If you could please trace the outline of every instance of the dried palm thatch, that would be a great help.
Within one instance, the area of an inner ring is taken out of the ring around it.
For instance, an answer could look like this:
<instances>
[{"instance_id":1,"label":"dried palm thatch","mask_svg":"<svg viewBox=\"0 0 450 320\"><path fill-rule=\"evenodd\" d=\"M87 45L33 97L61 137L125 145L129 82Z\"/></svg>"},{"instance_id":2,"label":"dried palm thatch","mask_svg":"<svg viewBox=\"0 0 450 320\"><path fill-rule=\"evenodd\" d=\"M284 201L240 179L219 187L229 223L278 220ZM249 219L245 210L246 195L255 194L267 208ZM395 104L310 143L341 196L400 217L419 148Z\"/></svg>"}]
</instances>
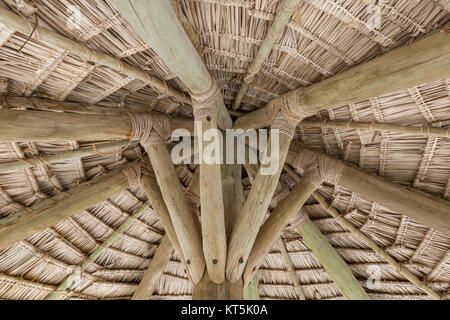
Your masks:
<instances>
[{"instance_id":1,"label":"dried palm thatch","mask_svg":"<svg viewBox=\"0 0 450 320\"><path fill-rule=\"evenodd\" d=\"M0 251L0 299L128 299L132 297L165 233L156 213L148 205L146 195L140 187L133 187L56 225ZM310 120L316 126L298 126L295 139L312 148L338 157L393 182L410 186L450 201L450 77L317 113ZM240 105L237 114L245 114L292 90L319 82L440 28L450 21L449 1L376 1L381 13L381 25L374 27L369 6L374 1L352 0L304 0L296 10ZM192 109L189 104L145 81L100 63L96 63L41 40L38 32L23 34L0 23L0 95L32 97L97 105L102 112L155 110L169 114L192 117ZM177 0L172 1L212 75L220 85L227 105L231 106L282 2L277 0ZM93 50L98 50L160 80L184 96L188 89L122 17L108 0L22 1L1 0L0 6L22 15L32 31L36 26L52 30ZM104 153L92 147L106 141L40 141L31 143L17 142L0 142L0 163L18 161L23 164L31 159L50 158L63 152L78 150L95 150L86 156L49 163L45 161L0 175L0 219L4 219L43 200L109 172L143 156L143 150L133 144L112 154ZM450 239L445 235L340 186L323 185L318 192L332 208L391 257L441 297L448 298L450 283ZM288 225L281 237L286 253L278 242L267 256L258 272L259 292L262 299L299 299L301 291L306 299L342 299L342 294L296 230ZM341 224L311 198L303 209L344 259L362 286L372 299L430 299L428 295ZM180 257L174 252L151 299L191 299L193 288ZM292 171L281 176L282 192L275 196L271 204L271 210L297 185ZM196 166L177 167L179 180L189 194L195 180ZM379 130L382 124L423 128L412 132ZM368 123L367 129L331 126L334 121ZM430 128L441 128L442 136L429 135ZM247 194L252 181L250 176L242 181ZM73 18L74 8L81 9L81 22ZM198 195L191 194L194 208L198 209ZM9 104L2 99L1 107L20 109ZM374 275L382 280L374 282Z\"/></svg>"}]
</instances>

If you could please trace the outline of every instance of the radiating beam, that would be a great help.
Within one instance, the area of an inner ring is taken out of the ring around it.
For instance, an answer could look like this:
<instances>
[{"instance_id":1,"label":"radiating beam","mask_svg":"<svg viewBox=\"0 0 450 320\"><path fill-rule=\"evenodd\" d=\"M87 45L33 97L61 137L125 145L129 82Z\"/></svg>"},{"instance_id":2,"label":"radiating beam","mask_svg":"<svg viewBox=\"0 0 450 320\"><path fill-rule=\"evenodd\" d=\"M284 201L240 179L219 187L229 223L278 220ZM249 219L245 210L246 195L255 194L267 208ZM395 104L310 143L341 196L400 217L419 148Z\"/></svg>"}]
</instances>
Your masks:
<instances>
[{"instance_id":1,"label":"radiating beam","mask_svg":"<svg viewBox=\"0 0 450 320\"><path fill-rule=\"evenodd\" d=\"M54 31L38 26L34 32L39 35L39 39L52 47L62 49L87 61L91 61L100 65L106 66L118 72L142 81L149 84L160 92L176 98L181 102L189 104L191 103L190 99L185 94L167 86L167 83L149 74L99 50L95 50L91 49L86 46L68 38ZM27 36L33 33L34 26L25 19L9 10L0 6L0 23L10 28Z\"/></svg>"},{"instance_id":2,"label":"radiating beam","mask_svg":"<svg viewBox=\"0 0 450 320\"><path fill-rule=\"evenodd\" d=\"M79 140L85 141L131 139L134 131L128 114L74 114L39 111L0 109L0 141L19 141L23 142L44 141ZM170 118L173 129L179 128L183 128L193 133L193 124L190 119L174 118Z\"/></svg>"},{"instance_id":3,"label":"radiating beam","mask_svg":"<svg viewBox=\"0 0 450 320\"><path fill-rule=\"evenodd\" d=\"M0 235L0 249L6 248L18 241L22 240L58 223L63 220L81 212L86 209L97 204L130 187L128 179L124 174L121 168L113 171L73 189L68 191L64 191L50 199L46 199L22 211L17 212L4 219L1 220Z\"/></svg>"},{"instance_id":4,"label":"radiating beam","mask_svg":"<svg viewBox=\"0 0 450 320\"><path fill-rule=\"evenodd\" d=\"M309 112L314 113L324 110L343 106L351 102L356 102L389 93L446 78L450 75L450 34L442 29L424 38L417 40L412 44L393 50L379 57L348 70L312 86L293 91L302 98L303 103L302 108ZM250 129L262 128L270 125L271 103L264 107L239 118L235 123L235 128ZM276 99L284 99L284 96Z\"/></svg>"},{"instance_id":5,"label":"radiating beam","mask_svg":"<svg viewBox=\"0 0 450 320\"><path fill-rule=\"evenodd\" d=\"M168 237L164 237L155 253L145 274L138 287L133 295L132 300L148 300L153 294L156 290L159 284L160 279L167 265L171 259L174 249Z\"/></svg>"},{"instance_id":6,"label":"radiating beam","mask_svg":"<svg viewBox=\"0 0 450 320\"><path fill-rule=\"evenodd\" d=\"M393 183L388 181L383 178L346 164L345 167L339 179L338 185L350 190L373 201L375 201L392 210L398 213L412 218L447 235L450 235L450 202L443 199L412 188ZM287 158L286 162L291 165L295 165L295 161L300 153L305 150L299 143L293 143Z\"/></svg>"},{"instance_id":7,"label":"radiating beam","mask_svg":"<svg viewBox=\"0 0 450 320\"><path fill-rule=\"evenodd\" d=\"M212 94L220 94L220 105L211 107L219 107L218 116L202 117L199 121L202 125L198 132L199 137L203 137L203 133L218 126L224 129L232 128L232 121L225 107L221 93L213 90L216 84L180 22L170 1L164 0L153 0L150 6L147 1L137 0L122 1L114 0L112 2L124 18L132 25L134 29L162 59L168 67L188 88L192 96L195 115L197 97ZM223 282L225 278L226 252L227 250L225 228L220 163L210 164L204 158L200 166L200 196L202 211L201 219L202 223L203 249L206 264L210 279L215 283L219 284ZM208 144L201 138L201 143L205 149Z\"/></svg>"},{"instance_id":8,"label":"radiating beam","mask_svg":"<svg viewBox=\"0 0 450 320\"><path fill-rule=\"evenodd\" d=\"M249 89L251 84L256 78L257 73L260 71L265 61L269 56L277 40L282 33L301 1L302 0L283 0L279 6L280 9L269 28L265 39L261 45L254 59L250 65L247 74L238 90L233 106L233 110L238 110L243 99Z\"/></svg>"}]
</instances>

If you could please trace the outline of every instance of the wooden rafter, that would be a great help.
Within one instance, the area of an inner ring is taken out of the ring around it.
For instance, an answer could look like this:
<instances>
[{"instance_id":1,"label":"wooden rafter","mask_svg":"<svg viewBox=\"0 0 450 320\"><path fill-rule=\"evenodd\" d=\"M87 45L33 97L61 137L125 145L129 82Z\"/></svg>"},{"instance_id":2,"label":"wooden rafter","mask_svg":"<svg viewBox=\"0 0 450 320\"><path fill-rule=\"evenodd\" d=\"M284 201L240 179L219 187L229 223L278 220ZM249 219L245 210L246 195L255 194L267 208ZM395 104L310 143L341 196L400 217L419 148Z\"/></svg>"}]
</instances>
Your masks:
<instances>
[{"instance_id":1,"label":"wooden rafter","mask_svg":"<svg viewBox=\"0 0 450 320\"><path fill-rule=\"evenodd\" d=\"M3 227L0 231L0 248L5 248L17 241L22 240L36 233L54 225L61 221L78 213L128 188L129 184L128 179L121 170L115 170L103 176L78 187L72 190L63 192L50 199L46 199L38 203L31 207L15 213L2 220Z\"/></svg>"},{"instance_id":2,"label":"wooden rafter","mask_svg":"<svg viewBox=\"0 0 450 320\"><path fill-rule=\"evenodd\" d=\"M360 101L398 90L409 88L422 84L442 79L450 75L450 49L449 32L436 32L407 46L396 49L370 61L359 65L310 87L299 89L295 91L305 102L302 108L306 111L313 113L323 110L343 106L351 102ZM270 125L270 104L239 118L235 123L235 128L249 129L262 128ZM388 64L391 68L385 68Z\"/></svg>"}]
</instances>

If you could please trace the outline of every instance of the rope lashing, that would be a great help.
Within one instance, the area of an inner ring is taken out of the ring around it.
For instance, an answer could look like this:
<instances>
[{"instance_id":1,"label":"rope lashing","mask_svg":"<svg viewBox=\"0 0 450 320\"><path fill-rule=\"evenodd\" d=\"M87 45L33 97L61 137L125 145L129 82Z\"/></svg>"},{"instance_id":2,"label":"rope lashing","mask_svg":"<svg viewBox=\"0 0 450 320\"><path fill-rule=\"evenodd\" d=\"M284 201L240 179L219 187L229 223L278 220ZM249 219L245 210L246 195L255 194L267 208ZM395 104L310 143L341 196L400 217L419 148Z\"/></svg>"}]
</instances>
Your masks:
<instances>
[{"instance_id":1,"label":"rope lashing","mask_svg":"<svg viewBox=\"0 0 450 320\"><path fill-rule=\"evenodd\" d=\"M122 169L123 174L127 177L130 187L136 187L141 185L142 173L142 169L141 162L136 162Z\"/></svg>"},{"instance_id":2,"label":"rope lashing","mask_svg":"<svg viewBox=\"0 0 450 320\"><path fill-rule=\"evenodd\" d=\"M322 180L334 185L338 185L341 177L342 173L346 166L341 160L331 157L327 155L312 151L307 150L303 150L296 158L294 161L293 166L298 169L307 171L314 167L318 167L320 176Z\"/></svg>"},{"instance_id":3,"label":"rope lashing","mask_svg":"<svg viewBox=\"0 0 450 320\"><path fill-rule=\"evenodd\" d=\"M307 222L309 218L308 214L302 209L289 223L291 227L296 229L299 228L303 227Z\"/></svg>"},{"instance_id":4,"label":"rope lashing","mask_svg":"<svg viewBox=\"0 0 450 320\"><path fill-rule=\"evenodd\" d=\"M172 125L170 119L167 115L163 114L154 114L132 113L128 113L131 120L134 131L133 141L139 141L146 150L149 146L157 144L165 144L170 138L172 131Z\"/></svg>"},{"instance_id":5,"label":"rope lashing","mask_svg":"<svg viewBox=\"0 0 450 320\"><path fill-rule=\"evenodd\" d=\"M200 120L207 117L217 117L220 107L224 106L224 102L222 94L220 88L214 79L211 89L207 92L203 94L198 95L192 94L192 105L193 107L195 120Z\"/></svg>"},{"instance_id":6,"label":"rope lashing","mask_svg":"<svg viewBox=\"0 0 450 320\"><path fill-rule=\"evenodd\" d=\"M297 90L286 94L281 97L274 100L268 105L270 119L272 120L272 129L277 129L286 134L292 137L294 136L297 125L306 118L307 118L313 115L313 113L308 112L303 109L304 104L303 99L303 91Z\"/></svg>"}]
</instances>

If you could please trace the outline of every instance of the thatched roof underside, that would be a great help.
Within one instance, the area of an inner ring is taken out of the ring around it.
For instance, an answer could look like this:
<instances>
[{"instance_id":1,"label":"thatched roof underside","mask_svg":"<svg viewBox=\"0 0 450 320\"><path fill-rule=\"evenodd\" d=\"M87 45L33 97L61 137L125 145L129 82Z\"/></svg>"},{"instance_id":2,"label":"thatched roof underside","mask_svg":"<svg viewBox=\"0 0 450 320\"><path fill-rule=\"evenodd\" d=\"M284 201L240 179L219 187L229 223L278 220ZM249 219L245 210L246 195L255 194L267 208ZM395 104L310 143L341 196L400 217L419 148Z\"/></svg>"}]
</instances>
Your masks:
<instances>
[{"instance_id":1,"label":"thatched roof underside","mask_svg":"<svg viewBox=\"0 0 450 320\"><path fill-rule=\"evenodd\" d=\"M379 30L368 28L365 0L306 0L294 15L244 100L239 111L248 112L293 89L314 84L441 27L450 20L448 1L379 1L383 7L383 23ZM91 64L70 53L49 47L34 37L18 52L28 37L0 25L0 77L8 80L8 94L18 96L28 95L63 101L96 103L105 106L146 111L152 108L166 113L192 116L191 107L159 94L150 86L105 67ZM0 299L44 299L58 287L123 221L146 201L145 193L137 187L122 193L83 212L0 252ZM313 148L341 158L365 170L377 173L390 181L413 187L450 200L450 139L401 134L318 128L298 129L296 139ZM175 4L194 29L207 67L222 87L226 102L231 104L246 71L266 33L280 2L276 0L239 1L209 0L176 0ZM319 192L350 221L418 277L427 279L434 290L445 296L450 288L450 239L442 234L356 194L337 186L323 185ZM160 78L182 91L187 90L106 0L32 0L27 2L36 7L40 26L45 26L91 47L100 49ZM82 275L82 284L76 291L66 290L63 299L129 299L137 287L164 233L156 214L149 207ZM317 120L349 120L421 126L425 123L450 129L450 78L322 112L313 117ZM36 169L0 175L0 218L7 217L20 209L9 205L8 197L26 207L61 191L49 182L49 176L56 176L63 188L67 189L127 163L142 151L134 147L119 155L98 155L48 166L47 172ZM342 227L311 199L304 209L349 265L354 274L373 299L429 299L426 295ZM282 236L307 299L341 299L342 294L295 230L288 227ZM279 249L275 245L259 271L259 292L263 299L297 299L296 293ZM0 142L0 163L40 154L53 154L70 149L89 148L97 141L72 141L24 143L18 141L14 143ZM192 287L175 253L161 278L153 299L191 299ZM74 4L80 6L84 16L81 31L67 27L67 7ZM196 168L188 165L178 171L183 184L187 187ZM380 271L382 282L376 289L368 288L368 280L376 266ZM281 180L287 193L296 183L285 173ZM43 72L47 73L37 88L33 87ZM244 182L247 191L251 187L247 178ZM271 208L281 199L277 196ZM3 7L10 1L0 1Z\"/></svg>"}]
</instances>

